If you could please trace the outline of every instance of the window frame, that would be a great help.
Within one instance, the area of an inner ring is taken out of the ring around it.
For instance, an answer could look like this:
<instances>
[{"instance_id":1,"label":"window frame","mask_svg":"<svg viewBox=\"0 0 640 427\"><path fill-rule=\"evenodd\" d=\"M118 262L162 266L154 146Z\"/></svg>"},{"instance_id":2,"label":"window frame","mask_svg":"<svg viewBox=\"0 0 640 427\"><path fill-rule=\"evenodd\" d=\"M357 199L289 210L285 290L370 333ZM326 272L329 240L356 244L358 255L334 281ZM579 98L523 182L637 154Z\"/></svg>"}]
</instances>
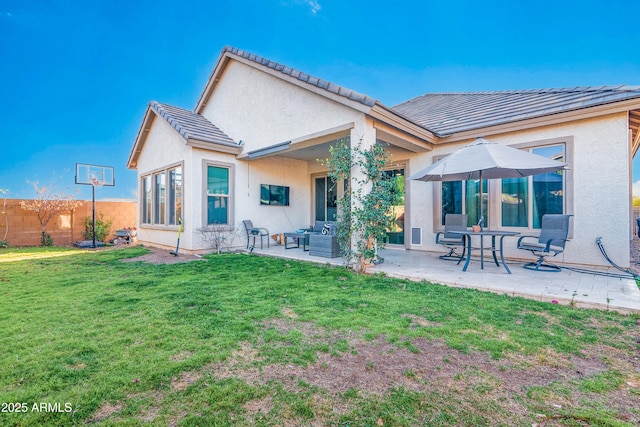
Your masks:
<instances>
[{"instance_id":1,"label":"window frame","mask_svg":"<svg viewBox=\"0 0 640 427\"><path fill-rule=\"evenodd\" d=\"M563 172L564 176L563 213L572 215L574 203L574 180L573 175L574 153L574 136L561 137L539 140L534 140L520 143L508 144L512 148L532 150L531 149L564 144L564 153L565 157L564 161L567 165L567 169ZM502 226L502 179L491 179L487 181L488 206L487 206L490 223L485 225L494 230L514 231L530 233L531 232L535 233L541 230L530 227L530 223L527 227L506 226ZM435 185L433 193L434 200L433 221L433 232L444 231L444 225L442 225L442 187L441 182L433 182L441 185ZM447 156L447 154L433 157L433 163ZM569 238L573 238L573 220L570 225Z\"/></svg>"},{"instance_id":2,"label":"window frame","mask_svg":"<svg viewBox=\"0 0 640 427\"><path fill-rule=\"evenodd\" d=\"M207 159L203 159L202 164L202 207L201 218L202 226L204 227L208 226L208 197L210 196L208 193L208 167L215 167L228 169L228 181L227 208L228 223L224 224L229 231L233 230L235 227L235 206L235 165L231 163Z\"/></svg>"},{"instance_id":3,"label":"window frame","mask_svg":"<svg viewBox=\"0 0 640 427\"><path fill-rule=\"evenodd\" d=\"M177 230L180 224L170 224L170 212L171 208L170 203L171 184L170 180L171 172L179 168L181 169L182 178L181 183L181 219L184 215L184 162L182 161L152 170L144 174L140 175L140 199L141 203L140 210L140 222L139 226L142 228L171 230ZM164 192L163 211L161 215L157 210L157 207L160 202L158 198L156 181L161 174L164 174ZM147 203L145 188L146 188L145 182L148 178L151 187L150 196L150 203ZM145 213L150 222L146 222ZM176 215L176 223L178 218Z\"/></svg>"}]
</instances>

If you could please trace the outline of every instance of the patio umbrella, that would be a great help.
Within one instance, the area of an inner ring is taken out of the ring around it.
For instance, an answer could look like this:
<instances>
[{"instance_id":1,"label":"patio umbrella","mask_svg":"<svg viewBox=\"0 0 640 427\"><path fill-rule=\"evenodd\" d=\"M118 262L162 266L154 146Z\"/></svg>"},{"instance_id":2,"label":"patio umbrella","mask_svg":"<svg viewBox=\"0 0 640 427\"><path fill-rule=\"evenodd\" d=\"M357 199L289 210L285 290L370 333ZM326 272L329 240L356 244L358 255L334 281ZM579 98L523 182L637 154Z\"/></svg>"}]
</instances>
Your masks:
<instances>
[{"instance_id":1,"label":"patio umbrella","mask_svg":"<svg viewBox=\"0 0 640 427\"><path fill-rule=\"evenodd\" d=\"M411 176L410 180L433 181L454 181L480 179L480 203L482 204L482 179L515 178L553 172L565 169L567 164L529 152L488 141L481 137L472 143L456 151L428 167ZM480 206L480 216L479 225L483 225L482 206Z\"/></svg>"}]
</instances>

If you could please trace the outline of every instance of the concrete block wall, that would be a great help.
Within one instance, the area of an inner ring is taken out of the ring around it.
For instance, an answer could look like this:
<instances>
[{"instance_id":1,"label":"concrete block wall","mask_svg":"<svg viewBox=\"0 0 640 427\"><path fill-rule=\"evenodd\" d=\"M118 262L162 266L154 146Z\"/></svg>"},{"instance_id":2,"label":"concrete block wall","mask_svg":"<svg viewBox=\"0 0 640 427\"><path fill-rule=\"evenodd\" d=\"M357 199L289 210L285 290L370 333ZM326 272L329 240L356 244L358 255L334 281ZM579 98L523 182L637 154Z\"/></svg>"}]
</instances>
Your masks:
<instances>
[{"instance_id":1,"label":"concrete block wall","mask_svg":"<svg viewBox=\"0 0 640 427\"><path fill-rule=\"evenodd\" d=\"M41 229L40 224L35 213L23 210L20 206L20 199L7 199L5 208L4 199L0 199L0 240L7 240L11 246L36 246L40 244ZM54 245L70 245L74 242L83 239L82 234L84 230L83 222L85 218L92 215L92 201L82 201L82 205L71 212L62 213L54 217L47 225L46 231L52 236ZM102 212L104 220L113 219L111 235L107 238L107 242L115 236L115 230L127 227L136 227L136 215L137 205L135 201L96 201L96 219Z\"/></svg>"}]
</instances>

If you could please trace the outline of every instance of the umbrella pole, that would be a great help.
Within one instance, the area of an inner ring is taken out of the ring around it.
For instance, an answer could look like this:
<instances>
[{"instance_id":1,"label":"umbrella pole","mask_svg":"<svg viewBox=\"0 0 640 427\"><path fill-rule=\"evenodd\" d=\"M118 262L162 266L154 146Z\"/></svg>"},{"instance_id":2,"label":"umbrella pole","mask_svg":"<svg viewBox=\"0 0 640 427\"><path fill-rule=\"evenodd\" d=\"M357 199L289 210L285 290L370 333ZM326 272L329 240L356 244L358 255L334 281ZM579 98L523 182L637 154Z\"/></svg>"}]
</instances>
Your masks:
<instances>
[{"instance_id":1,"label":"umbrella pole","mask_svg":"<svg viewBox=\"0 0 640 427\"><path fill-rule=\"evenodd\" d=\"M479 217L478 224L480 227L481 232L483 229L483 222L484 220L482 208L483 202L483 185L482 174L482 170L480 170L479 173Z\"/></svg>"}]
</instances>

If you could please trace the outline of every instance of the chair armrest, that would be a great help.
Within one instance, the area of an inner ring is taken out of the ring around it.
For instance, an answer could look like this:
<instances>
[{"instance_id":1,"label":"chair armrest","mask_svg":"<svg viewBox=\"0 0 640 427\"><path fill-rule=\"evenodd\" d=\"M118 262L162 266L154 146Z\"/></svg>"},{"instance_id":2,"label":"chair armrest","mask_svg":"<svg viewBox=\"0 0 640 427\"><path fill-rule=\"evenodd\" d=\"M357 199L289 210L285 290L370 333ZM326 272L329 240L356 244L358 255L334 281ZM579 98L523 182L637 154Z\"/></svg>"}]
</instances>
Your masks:
<instances>
[{"instance_id":1,"label":"chair armrest","mask_svg":"<svg viewBox=\"0 0 640 427\"><path fill-rule=\"evenodd\" d=\"M436 236L436 240L435 243L438 244L439 242L440 236L444 235L444 232L437 232Z\"/></svg>"},{"instance_id":2,"label":"chair armrest","mask_svg":"<svg viewBox=\"0 0 640 427\"><path fill-rule=\"evenodd\" d=\"M538 239L538 237L534 236L527 236L525 235L520 237L517 242L517 247L519 248L523 239L529 238L532 239Z\"/></svg>"},{"instance_id":3,"label":"chair armrest","mask_svg":"<svg viewBox=\"0 0 640 427\"><path fill-rule=\"evenodd\" d=\"M563 246L567 239L550 239L546 242L545 251L548 253L553 242L559 242L559 245L556 246Z\"/></svg>"}]
</instances>

